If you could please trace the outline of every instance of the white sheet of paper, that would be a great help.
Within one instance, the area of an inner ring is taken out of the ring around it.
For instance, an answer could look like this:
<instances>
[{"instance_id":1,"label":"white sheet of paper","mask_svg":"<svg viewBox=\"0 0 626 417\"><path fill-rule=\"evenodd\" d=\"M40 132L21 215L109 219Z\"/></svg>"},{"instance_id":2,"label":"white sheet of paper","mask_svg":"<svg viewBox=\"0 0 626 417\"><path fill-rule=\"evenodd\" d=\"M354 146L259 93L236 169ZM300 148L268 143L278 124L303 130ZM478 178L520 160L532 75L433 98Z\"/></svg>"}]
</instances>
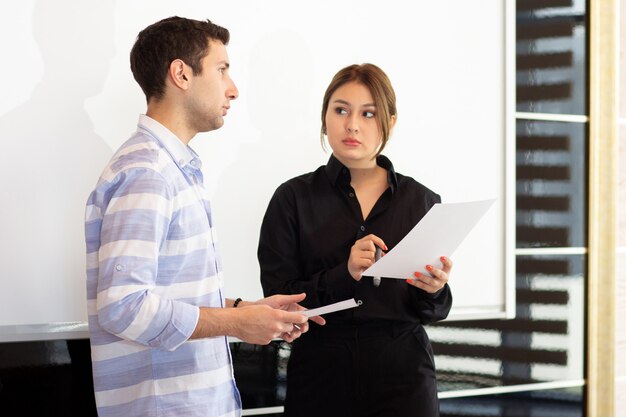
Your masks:
<instances>
[{"instance_id":1,"label":"white sheet of paper","mask_svg":"<svg viewBox=\"0 0 626 417\"><path fill-rule=\"evenodd\" d=\"M369 268L363 272L363 276L379 276L383 278L390 278L405 279L413 277L415 271L427 274L426 265L441 265L440 256L446 256L452 259L455 251L470 232L493 204L495 199L458 203L447 203L435 204L413 229L391 250Z\"/></svg>"},{"instance_id":2,"label":"white sheet of paper","mask_svg":"<svg viewBox=\"0 0 626 417\"><path fill-rule=\"evenodd\" d=\"M317 316L337 311L358 307L360 305L353 299L349 299L314 309L306 310L299 312L308 317Z\"/></svg>"}]
</instances>

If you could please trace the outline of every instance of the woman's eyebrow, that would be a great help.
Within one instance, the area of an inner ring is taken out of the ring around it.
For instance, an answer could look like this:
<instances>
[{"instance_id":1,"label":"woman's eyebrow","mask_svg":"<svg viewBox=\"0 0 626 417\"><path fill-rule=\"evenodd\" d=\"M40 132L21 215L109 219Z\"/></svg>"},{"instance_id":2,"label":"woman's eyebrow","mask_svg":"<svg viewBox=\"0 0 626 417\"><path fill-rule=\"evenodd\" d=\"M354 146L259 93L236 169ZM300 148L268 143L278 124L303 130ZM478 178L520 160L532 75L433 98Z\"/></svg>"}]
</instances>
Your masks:
<instances>
[{"instance_id":1,"label":"woman's eyebrow","mask_svg":"<svg viewBox=\"0 0 626 417\"><path fill-rule=\"evenodd\" d=\"M352 107L352 105L348 102L344 100L340 99L336 99L332 102L346 105ZM360 106L361 107L374 107L375 109L376 105L373 103L366 103Z\"/></svg>"}]
</instances>

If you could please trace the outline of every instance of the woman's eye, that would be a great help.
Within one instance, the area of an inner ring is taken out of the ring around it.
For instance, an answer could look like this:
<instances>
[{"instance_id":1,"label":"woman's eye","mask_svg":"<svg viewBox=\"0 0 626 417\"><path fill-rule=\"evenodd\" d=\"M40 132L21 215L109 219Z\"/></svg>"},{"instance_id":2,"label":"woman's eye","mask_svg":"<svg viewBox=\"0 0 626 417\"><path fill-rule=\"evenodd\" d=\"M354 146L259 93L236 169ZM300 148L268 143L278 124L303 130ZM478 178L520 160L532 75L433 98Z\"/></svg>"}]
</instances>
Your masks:
<instances>
[{"instance_id":1,"label":"woman's eye","mask_svg":"<svg viewBox=\"0 0 626 417\"><path fill-rule=\"evenodd\" d=\"M336 108L335 109L335 113L340 115L347 114L347 112L344 108L338 107Z\"/></svg>"},{"instance_id":2,"label":"woman's eye","mask_svg":"<svg viewBox=\"0 0 626 417\"><path fill-rule=\"evenodd\" d=\"M375 115L375 113L370 111L364 111L363 114L364 117L369 118L373 118Z\"/></svg>"}]
</instances>

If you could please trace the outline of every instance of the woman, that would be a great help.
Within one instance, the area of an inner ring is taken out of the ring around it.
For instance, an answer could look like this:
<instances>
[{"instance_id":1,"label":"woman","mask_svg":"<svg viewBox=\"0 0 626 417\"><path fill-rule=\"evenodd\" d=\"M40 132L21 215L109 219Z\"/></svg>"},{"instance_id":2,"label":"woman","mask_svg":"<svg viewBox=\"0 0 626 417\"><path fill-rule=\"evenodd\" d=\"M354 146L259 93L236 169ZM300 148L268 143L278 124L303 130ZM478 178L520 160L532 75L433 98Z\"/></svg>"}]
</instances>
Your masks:
<instances>
[{"instance_id":1,"label":"woman","mask_svg":"<svg viewBox=\"0 0 626 417\"><path fill-rule=\"evenodd\" d=\"M289 180L277 189L268 207L262 226L258 253L263 289L266 294L306 292L307 298L302 304L310 309L353 297L362 303L360 307L328 315L326 327L312 325L310 331L294 342L288 366L285 416L439 416L432 348L422 325L446 318L453 300L447 283L452 264L449 259L441 257L441 265L427 265L430 276L418 274L406 280L383 279L379 286L375 286L372 278L360 275L375 261L376 246L385 251L391 250L440 199L438 195L411 178L395 172L390 160L381 155L397 118L394 90L386 74L374 64L348 66L336 73L323 98L321 138L326 137L333 152L328 163L315 171Z\"/></svg>"}]
</instances>

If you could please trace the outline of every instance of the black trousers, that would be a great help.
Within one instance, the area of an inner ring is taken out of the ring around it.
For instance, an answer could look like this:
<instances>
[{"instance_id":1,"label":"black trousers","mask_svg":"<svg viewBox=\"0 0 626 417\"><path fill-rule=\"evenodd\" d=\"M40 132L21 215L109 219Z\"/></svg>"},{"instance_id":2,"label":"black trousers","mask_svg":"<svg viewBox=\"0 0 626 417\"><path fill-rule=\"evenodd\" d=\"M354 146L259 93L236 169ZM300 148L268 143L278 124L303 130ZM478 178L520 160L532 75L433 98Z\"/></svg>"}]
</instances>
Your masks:
<instances>
[{"instance_id":1,"label":"black trousers","mask_svg":"<svg viewBox=\"0 0 626 417\"><path fill-rule=\"evenodd\" d=\"M435 370L431 345L423 327L415 324L386 324L371 325L328 325L324 327L315 326L293 344L288 366L285 417L439 417L439 409Z\"/></svg>"}]
</instances>

